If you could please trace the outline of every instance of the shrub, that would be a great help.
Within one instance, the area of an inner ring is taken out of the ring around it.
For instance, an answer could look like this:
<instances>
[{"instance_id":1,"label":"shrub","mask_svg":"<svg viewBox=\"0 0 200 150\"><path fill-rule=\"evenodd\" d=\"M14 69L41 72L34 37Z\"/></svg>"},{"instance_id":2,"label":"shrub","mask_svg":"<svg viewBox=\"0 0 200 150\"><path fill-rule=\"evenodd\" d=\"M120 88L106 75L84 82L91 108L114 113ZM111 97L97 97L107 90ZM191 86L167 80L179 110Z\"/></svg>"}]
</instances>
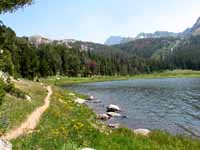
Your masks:
<instances>
[{"instance_id":1,"label":"shrub","mask_svg":"<svg viewBox=\"0 0 200 150\"><path fill-rule=\"evenodd\" d=\"M1 78L0 80L0 105L2 102L3 98L5 95L5 93L8 93L12 95L13 96L18 97L16 98L21 98L25 99L26 93L22 91L19 89L15 88L14 84L10 82L6 83L5 84Z\"/></svg>"},{"instance_id":2,"label":"shrub","mask_svg":"<svg viewBox=\"0 0 200 150\"><path fill-rule=\"evenodd\" d=\"M5 95L5 90L4 89L5 85L2 79L0 79L0 106L2 103L3 99Z\"/></svg>"},{"instance_id":3,"label":"shrub","mask_svg":"<svg viewBox=\"0 0 200 150\"><path fill-rule=\"evenodd\" d=\"M26 94L26 93L14 87L13 87L9 93L14 96L18 98L20 98L25 99L26 97L25 98Z\"/></svg>"}]
</instances>

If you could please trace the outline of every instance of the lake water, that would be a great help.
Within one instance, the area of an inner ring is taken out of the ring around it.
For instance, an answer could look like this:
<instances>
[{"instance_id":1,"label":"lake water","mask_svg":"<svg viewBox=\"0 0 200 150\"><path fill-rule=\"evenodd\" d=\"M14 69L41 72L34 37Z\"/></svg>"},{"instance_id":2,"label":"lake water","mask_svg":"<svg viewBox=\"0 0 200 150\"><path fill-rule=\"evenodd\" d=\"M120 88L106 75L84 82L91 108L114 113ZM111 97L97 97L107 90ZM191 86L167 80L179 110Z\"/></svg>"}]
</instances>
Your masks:
<instances>
[{"instance_id":1,"label":"lake water","mask_svg":"<svg viewBox=\"0 0 200 150\"><path fill-rule=\"evenodd\" d=\"M88 105L93 108L96 112L101 113L106 113L106 106L112 103L118 105L122 110L122 114L127 116L127 118L118 118L112 119L108 122L115 123L120 123L127 127L132 128L136 128L159 129L164 130L174 134L183 134L195 136L200 138L200 79L194 78L172 78L168 79L140 79L134 80L116 81L106 82L90 83L77 85L67 86L69 88L77 92L85 94L93 95L102 101L102 103L97 104L89 101Z\"/></svg>"}]
</instances>

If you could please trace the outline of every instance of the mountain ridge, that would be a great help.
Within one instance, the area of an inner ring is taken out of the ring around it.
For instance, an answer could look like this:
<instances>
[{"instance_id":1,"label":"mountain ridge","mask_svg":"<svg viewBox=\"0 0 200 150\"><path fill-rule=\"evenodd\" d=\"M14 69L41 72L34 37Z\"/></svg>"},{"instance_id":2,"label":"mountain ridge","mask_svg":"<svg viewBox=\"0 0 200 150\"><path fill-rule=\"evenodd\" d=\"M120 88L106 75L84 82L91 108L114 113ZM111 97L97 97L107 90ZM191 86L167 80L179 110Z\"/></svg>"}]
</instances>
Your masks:
<instances>
[{"instance_id":1,"label":"mountain ridge","mask_svg":"<svg viewBox=\"0 0 200 150\"><path fill-rule=\"evenodd\" d=\"M142 32L138 34L134 37L130 37L129 40L125 40L127 39L126 37L118 36L111 36L106 40L104 44L107 45L116 45L130 42L131 41L137 40L138 39L155 38L172 37L186 38L190 36L193 36L200 35L200 17L199 17L192 27L187 28L182 32L177 33L166 31L156 31L153 33L146 33ZM118 38L122 40L114 40ZM113 38L114 37L116 38Z\"/></svg>"}]
</instances>

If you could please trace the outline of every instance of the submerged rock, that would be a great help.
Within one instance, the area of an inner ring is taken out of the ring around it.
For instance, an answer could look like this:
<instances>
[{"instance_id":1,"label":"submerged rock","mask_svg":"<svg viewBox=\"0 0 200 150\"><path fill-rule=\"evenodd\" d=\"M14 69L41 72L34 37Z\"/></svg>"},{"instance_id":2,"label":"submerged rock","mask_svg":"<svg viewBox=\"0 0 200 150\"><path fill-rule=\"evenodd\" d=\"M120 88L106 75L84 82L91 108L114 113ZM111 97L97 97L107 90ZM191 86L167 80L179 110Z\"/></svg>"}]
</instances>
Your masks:
<instances>
[{"instance_id":1,"label":"submerged rock","mask_svg":"<svg viewBox=\"0 0 200 150\"><path fill-rule=\"evenodd\" d=\"M101 100L100 100L96 99L98 100L93 101L93 103L101 103Z\"/></svg>"},{"instance_id":2,"label":"submerged rock","mask_svg":"<svg viewBox=\"0 0 200 150\"><path fill-rule=\"evenodd\" d=\"M0 139L0 150L12 150L12 144L10 142L3 140Z\"/></svg>"},{"instance_id":3,"label":"submerged rock","mask_svg":"<svg viewBox=\"0 0 200 150\"><path fill-rule=\"evenodd\" d=\"M119 106L112 104L110 104L107 108L107 112L119 112L120 110Z\"/></svg>"},{"instance_id":4,"label":"submerged rock","mask_svg":"<svg viewBox=\"0 0 200 150\"><path fill-rule=\"evenodd\" d=\"M150 130L146 129L135 129L134 132L136 135L148 136L151 132Z\"/></svg>"},{"instance_id":5,"label":"submerged rock","mask_svg":"<svg viewBox=\"0 0 200 150\"><path fill-rule=\"evenodd\" d=\"M121 117L121 114L114 112L107 112L107 115L113 117Z\"/></svg>"},{"instance_id":6,"label":"submerged rock","mask_svg":"<svg viewBox=\"0 0 200 150\"><path fill-rule=\"evenodd\" d=\"M102 120L106 120L105 121L110 119L112 117L106 114L100 114L96 116L98 117L97 118Z\"/></svg>"}]
</instances>

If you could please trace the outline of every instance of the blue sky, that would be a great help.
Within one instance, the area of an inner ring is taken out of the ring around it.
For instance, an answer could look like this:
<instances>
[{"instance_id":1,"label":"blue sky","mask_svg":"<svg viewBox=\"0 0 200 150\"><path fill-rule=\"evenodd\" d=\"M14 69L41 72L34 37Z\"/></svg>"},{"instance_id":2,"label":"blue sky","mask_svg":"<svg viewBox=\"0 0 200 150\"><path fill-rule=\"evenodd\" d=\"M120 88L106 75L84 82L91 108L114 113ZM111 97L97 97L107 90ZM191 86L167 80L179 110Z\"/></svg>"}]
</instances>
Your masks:
<instances>
[{"instance_id":1,"label":"blue sky","mask_svg":"<svg viewBox=\"0 0 200 150\"><path fill-rule=\"evenodd\" d=\"M35 0L34 4L19 10L14 13L8 13L0 15L0 19L8 26L9 26L15 30L18 36L41 35L53 39L67 39L71 38L86 41L90 41L102 43L111 35L131 36L132 37L141 32L153 32L157 30L164 30L176 32L180 32L186 28L192 26L196 20L200 15L200 0L55 0Z\"/></svg>"}]
</instances>

